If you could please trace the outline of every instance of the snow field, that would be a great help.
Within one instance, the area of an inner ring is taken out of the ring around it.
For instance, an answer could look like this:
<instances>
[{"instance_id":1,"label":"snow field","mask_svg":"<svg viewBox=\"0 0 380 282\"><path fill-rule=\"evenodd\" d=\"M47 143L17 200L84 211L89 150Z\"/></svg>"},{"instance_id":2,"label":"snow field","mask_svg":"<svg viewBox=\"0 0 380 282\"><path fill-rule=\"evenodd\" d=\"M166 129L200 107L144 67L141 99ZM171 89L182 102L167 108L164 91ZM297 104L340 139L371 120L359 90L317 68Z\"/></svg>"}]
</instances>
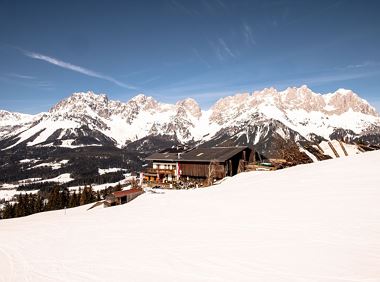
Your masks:
<instances>
[{"instance_id":1,"label":"snow field","mask_svg":"<svg viewBox=\"0 0 380 282\"><path fill-rule=\"evenodd\" d=\"M106 209L98 208L88 211L86 206L60 211L48 212L22 218L0 221L0 271L2 281L235 281L337 281L380 281L380 174L380 152L370 152L353 156L289 168L273 172L253 172L243 173L228 179L219 185L205 189L167 191L163 194L146 193L126 205ZM362 166L368 162L372 166Z\"/></svg>"}]
</instances>

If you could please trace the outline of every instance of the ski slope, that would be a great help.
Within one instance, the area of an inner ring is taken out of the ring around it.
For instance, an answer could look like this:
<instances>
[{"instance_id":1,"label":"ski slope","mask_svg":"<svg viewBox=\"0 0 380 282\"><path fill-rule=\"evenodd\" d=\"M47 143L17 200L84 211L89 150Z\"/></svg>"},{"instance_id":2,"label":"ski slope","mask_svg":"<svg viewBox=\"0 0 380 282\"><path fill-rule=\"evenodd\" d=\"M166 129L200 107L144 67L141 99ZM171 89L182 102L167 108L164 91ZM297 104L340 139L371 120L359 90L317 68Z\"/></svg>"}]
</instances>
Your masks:
<instances>
[{"instance_id":1,"label":"ski slope","mask_svg":"<svg viewBox=\"0 0 380 282\"><path fill-rule=\"evenodd\" d=\"M329 145L327 141L322 141L319 145L322 149L324 154L329 156L333 158L337 158L336 156ZM349 157L350 156L356 154L360 154L361 152L358 148L358 147L359 146L350 144L344 143L343 144L345 149ZM337 152L339 156L340 157L345 157L345 154L342 148L337 140L330 141L330 142Z\"/></svg>"},{"instance_id":2,"label":"ski slope","mask_svg":"<svg viewBox=\"0 0 380 282\"><path fill-rule=\"evenodd\" d=\"M380 151L314 163L272 172L249 172L227 179L217 186L206 189L167 191L163 194L145 194L125 205L106 209L100 207L86 212L86 206L62 211L47 212L23 218L0 221L0 281L266 281L317 282L380 281Z\"/></svg>"}]
</instances>

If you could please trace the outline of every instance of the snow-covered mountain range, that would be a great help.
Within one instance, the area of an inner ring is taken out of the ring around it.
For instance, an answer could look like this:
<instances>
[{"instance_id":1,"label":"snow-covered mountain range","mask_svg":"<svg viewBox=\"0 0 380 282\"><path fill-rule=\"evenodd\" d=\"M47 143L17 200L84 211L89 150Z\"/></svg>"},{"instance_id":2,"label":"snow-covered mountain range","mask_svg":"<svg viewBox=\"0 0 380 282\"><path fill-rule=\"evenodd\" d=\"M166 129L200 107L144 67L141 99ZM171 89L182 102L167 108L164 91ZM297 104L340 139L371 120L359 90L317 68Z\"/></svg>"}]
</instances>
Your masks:
<instances>
[{"instance_id":1,"label":"snow-covered mountain range","mask_svg":"<svg viewBox=\"0 0 380 282\"><path fill-rule=\"evenodd\" d=\"M140 94L125 102L109 100L105 94L98 95L90 92L75 93L53 106L48 112L35 115L28 115L4 111L0 111L0 149L4 151L21 146L32 147L63 147L74 148L92 145L101 146L113 146L121 148L138 141L163 136L182 144L224 145L228 144L253 145L265 153L271 155L281 147L291 146L300 148L326 140L335 139L344 140L348 143L359 142L380 144L380 118L375 109L366 101L350 90L339 89L333 93L323 94L315 93L306 86L288 88L280 92L274 88L266 88L260 91L238 94L220 99L208 110L202 110L196 101L191 98L179 101L174 104L160 103L153 98Z\"/></svg>"}]
</instances>

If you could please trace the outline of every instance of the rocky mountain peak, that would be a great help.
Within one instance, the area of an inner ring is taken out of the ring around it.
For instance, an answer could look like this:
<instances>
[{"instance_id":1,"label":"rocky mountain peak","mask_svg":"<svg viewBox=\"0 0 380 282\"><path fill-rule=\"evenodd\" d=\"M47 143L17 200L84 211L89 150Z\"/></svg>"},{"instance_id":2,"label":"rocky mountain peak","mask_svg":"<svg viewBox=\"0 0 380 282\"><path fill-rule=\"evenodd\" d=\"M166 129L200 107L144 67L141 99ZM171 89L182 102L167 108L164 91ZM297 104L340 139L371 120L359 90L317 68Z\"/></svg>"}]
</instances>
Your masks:
<instances>
[{"instance_id":1,"label":"rocky mountain peak","mask_svg":"<svg viewBox=\"0 0 380 282\"><path fill-rule=\"evenodd\" d=\"M308 86L303 85L300 87L290 87L282 91L278 91L274 88L265 88L260 91L255 91L252 95L253 99L250 101L251 105L256 107L265 106L276 106L280 111L299 110L303 110L307 112L321 112L325 114L335 114L339 115L350 110L373 116L378 116L376 111L368 102L361 98L351 90L347 90L342 88L333 93L325 94L323 95L312 91Z\"/></svg>"},{"instance_id":2,"label":"rocky mountain peak","mask_svg":"<svg viewBox=\"0 0 380 282\"><path fill-rule=\"evenodd\" d=\"M22 123L30 121L33 117L33 115L24 114L16 112L12 112L4 110L0 110L0 126L4 125L8 125L18 123Z\"/></svg>"},{"instance_id":3,"label":"rocky mountain peak","mask_svg":"<svg viewBox=\"0 0 380 282\"><path fill-rule=\"evenodd\" d=\"M12 115L15 115L15 113L11 113L11 112L4 110L0 110L0 119L3 120L10 118Z\"/></svg>"},{"instance_id":4,"label":"rocky mountain peak","mask_svg":"<svg viewBox=\"0 0 380 282\"><path fill-rule=\"evenodd\" d=\"M221 112L226 110L230 108L231 107L235 107L239 106L248 102L250 97L249 93L237 93L237 94L219 99L211 108L213 112Z\"/></svg>"},{"instance_id":5,"label":"rocky mountain peak","mask_svg":"<svg viewBox=\"0 0 380 282\"><path fill-rule=\"evenodd\" d=\"M374 107L373 107L365 100L361 98L355 93L351 90L341 88L334 92L329 94L323 95L325 99L327 107L330 109L330 113L335 114L341 114L350 110L355 112L359 112L364 114L378 117L379 115Z\"/></svg>"},{"instance_id":6,"label":"rocky mountain peak","mask_svg":"<svg viewBox=\"0 0 380 282\"><path fill-rule=\"evenodd\" d=\"M321 111L325 106L325 102L320 94L314 92L309 88L305 85L300 86L299 88L295 87L288 87L285 91L279 92L280 97L279 102L279 107L284 110L305 110L306 112L317 111Z\"/></svg>"},{"instance_id":7,"label":"rocky mountain peak","mask_svg":"<svg viewBox=\"0 0 380 282\"><path fill-rule=\"evenodd\" d=\"M211 108L210 122L214 122L221 125L221 124L225 123L227 119L233 118L235 114L237 115L242 112L244 108L245 108L249 105L250 97L250 93L238 93L238 94L219 99Z\"/></svg>"},{"instance_id":8,"label":"rocky mountain peak","mask_svg":"<svg viewBox=\"0 0 380 282\"><path fill-rule=\"evenodd\" d=\"M153 97L144 95L145 94L138 94L138 95L129 100L128 103L135 103L138 107L139 108L144 110L155 109L159 104Z\"/></svg>"},{"instance_id":9,"label":"rocky mountain peak","mask_svg":"<svg viewBox=\"0 0 380 282\"><path fill-rule=\"evenodd\" d=\"M187 112L188 112L193 116L199 119L201 117L202 113L201 109L198 103L192 98L187 98L187 99L179 101L176 103L177 111L180 109L184 109L186 113Z\"/></svg>"},{"instance_id":10,"label":"rocky mountain peak","mask_svg":"<svg viewBox=\"0 0 380 282\"><path fill-rule=\"evenodd\" d=\"M70 96L73 97L77 97L78 99L89 100L93 100L108 99L106 94L95 94L92 90L85 92L75 92Z\"/></svg>"},{"instance_id":11,"label":"rocky mountain peak","mask_svg":"<svg viewBox=\"0 0 380 282\"><path fill-rule=\"evenodd\" d=\"M100 116L105 118L109 116L108 105L108 97L104 94L96 94L91 91L86 92L80 92L74 93L68 98L61 101L49 110L49 113L59 115L73 115L88 114L90 115L94 113Z\"/></svg>"}]
</instances>

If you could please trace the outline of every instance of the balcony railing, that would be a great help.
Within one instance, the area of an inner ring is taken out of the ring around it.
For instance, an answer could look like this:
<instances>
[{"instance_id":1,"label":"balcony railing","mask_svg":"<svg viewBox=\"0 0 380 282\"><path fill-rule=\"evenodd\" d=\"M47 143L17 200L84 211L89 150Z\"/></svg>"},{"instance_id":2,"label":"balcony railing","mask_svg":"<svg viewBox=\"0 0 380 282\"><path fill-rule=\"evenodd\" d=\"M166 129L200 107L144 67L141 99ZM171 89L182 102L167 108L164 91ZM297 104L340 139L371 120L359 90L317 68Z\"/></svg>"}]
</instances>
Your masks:
<instances>
[{"instance_id":1,"label":"balcony railing","mask_svg":"<svg viewBox=\"0 0 380 282\"><path fill-rule=\"evenodd\" d=\"M161 174L173 174L174 176L175 172L175 169L166 169L152 168L148 168L147 167L146 172L150 173Z\"/></svg>"}]
</instances>

